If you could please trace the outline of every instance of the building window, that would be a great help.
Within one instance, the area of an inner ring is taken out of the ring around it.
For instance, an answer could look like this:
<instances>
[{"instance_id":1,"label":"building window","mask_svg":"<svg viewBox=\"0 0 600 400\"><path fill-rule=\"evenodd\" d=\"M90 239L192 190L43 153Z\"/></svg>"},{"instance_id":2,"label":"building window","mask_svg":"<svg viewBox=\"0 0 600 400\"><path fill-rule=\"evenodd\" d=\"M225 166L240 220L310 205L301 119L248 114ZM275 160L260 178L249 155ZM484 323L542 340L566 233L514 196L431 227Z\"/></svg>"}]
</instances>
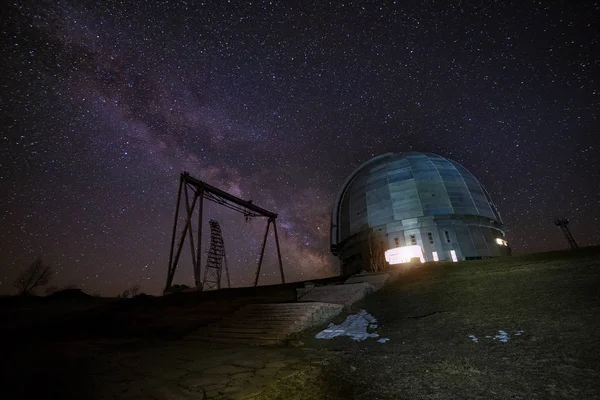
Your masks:
<instances>
[{"instance_id":1,"label":"building window","mask_svg":"<svg viewBox=\"0 0 600 400\"><path fill-rule=\"evenodd\" d=\"M396 247L399 247L400 246L399 239L400 238L394 238L394 242Z\"/></svg>"},{"instance_id":2,"label":"building window","mask_svg":"<svg viewBox=\"0 0 600 400\"><path fill-rule=\"evenodd\" d=\"M457 256L455 250L450 250L450 254L453 262L457 262L458 261Z\"/></svg>"},{"instance_id":3,"label":"building window","mask_svg":"<svg viewBox=\"0 0 600 400\"><path fill-rule=\"evenodd\" d=\"M449 243L451 243L450 234L449 236L449 231L446 230L445 232L444 230L445 234L446 242Z\"/></svg>"},{"instance_id":4,"label":"building window","mask_svg":"<svg viewBox=\"0 0 600 400\"><path fill-rule=\"evenodd\" d=\"M432 256L434 261L439 261L438 253L436 252L432 252Z\"/></svg>"},{"instance_id":5,"label":"building window","mask_svg":"<svg viewBox=\"0 0 600 400\"><path fill-rule=\"evenodd\" d=\"M432 232L428 232L427 234L428 238L430 244L434 244L434 241Z\"/></svg>"},{"instance_id":6,"label":"building window","mask_svg":"<svg viewBox=\"0 0 600 400\"><path fill-rule=\"evenodd\" d=\"M416 236L417 235L414 234L410 235L411 246L412 245L417 245Z\"/></svg>"}]
</instances>

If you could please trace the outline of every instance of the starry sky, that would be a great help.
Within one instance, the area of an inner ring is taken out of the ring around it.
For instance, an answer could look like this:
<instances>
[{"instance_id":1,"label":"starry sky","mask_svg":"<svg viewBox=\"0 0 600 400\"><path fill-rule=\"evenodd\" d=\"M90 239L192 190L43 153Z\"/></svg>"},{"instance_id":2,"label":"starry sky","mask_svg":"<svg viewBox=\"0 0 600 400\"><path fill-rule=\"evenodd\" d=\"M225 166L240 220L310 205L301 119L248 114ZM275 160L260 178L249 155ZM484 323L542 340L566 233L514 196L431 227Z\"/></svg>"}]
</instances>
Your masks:
<instances>
[{"instance_id":1,"label":"starry sky","mask_svg":"<svg viewBox=\"0 0 600 400\"><path fill-rule=\"evenodd\" d=\"M158 294L164 286L179 175L183 171L279 214L278 223L287 280L307 279L337 274L340 266L329 253L329 218L335 195L347 175L370 157L387 152L421 151L437 153L461 163L481 181L499 207L515 254L566 248L567 242L552 220L561 213L570 219L572 232L580 245L600 245L600 164L599 160L600 60L600 1L385 1L363 2L287 1L26 1L3 2L1 15L0 254L0 294L12 293L16 273L38 256L56 268L53 286L75 285L91 293L113 295L136 283L144 292ZM246 285L253 274L266 221L256 218L246 223L242 216L207 203L205 220L214 218L221 222L233 285ZM261 283L275 283L278 279L273 241L269 242ZM175 283L193 283L190 260L175 275Z\"/></svg>"}]
</instances>

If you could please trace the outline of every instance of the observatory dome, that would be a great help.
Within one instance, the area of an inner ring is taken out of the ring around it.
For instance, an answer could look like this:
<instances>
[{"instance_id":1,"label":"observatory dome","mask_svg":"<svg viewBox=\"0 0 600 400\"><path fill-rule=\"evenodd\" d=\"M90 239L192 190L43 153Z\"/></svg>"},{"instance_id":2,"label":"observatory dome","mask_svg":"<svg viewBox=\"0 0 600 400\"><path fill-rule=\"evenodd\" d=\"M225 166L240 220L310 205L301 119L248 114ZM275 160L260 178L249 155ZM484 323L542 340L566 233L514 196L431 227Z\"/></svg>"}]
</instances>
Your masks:
<instances>
[{"instance_id":1,"label":"observatory dome","mask_svg":"<svg viewBox=\"0 0 600 400\"><path fill-rule=\"evenodd\" d=\"M333 208L331 226L331 252L340 258L345 273L351 273L355 270L368 269L374 249L381 254L392 248L420 246L421 261L458 260L493 257L508 254L510 250L507 244L500 214L486 190L476 178L460 164L435 154L410 152L398 154L390 153L374 157L355 170L342 185Z\"/></svg>"}]
</instances>

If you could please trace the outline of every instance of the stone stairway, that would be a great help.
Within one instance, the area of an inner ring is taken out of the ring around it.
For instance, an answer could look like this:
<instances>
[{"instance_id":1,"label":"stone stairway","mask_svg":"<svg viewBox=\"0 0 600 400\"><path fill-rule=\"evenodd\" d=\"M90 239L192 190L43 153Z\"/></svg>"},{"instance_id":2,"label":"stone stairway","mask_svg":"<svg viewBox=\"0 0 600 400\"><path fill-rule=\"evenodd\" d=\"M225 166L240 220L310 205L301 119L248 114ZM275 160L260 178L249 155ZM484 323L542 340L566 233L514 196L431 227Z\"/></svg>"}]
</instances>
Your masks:
<instances>
[{"instance_id":1,"label":"stone stairway","mask_svg":"<svg viewBox=\"0 0 600 400\"><path fill-rule=\"evenodd\" d=\"M324 323L342 311L343 305L318 302L309 302L295 303L248 304L234 313L220 320L196 331L185 338L189 340L200 340L214 342L259 345L274 345L280 343L293 333Z\"/></svg>"}]
</instances>

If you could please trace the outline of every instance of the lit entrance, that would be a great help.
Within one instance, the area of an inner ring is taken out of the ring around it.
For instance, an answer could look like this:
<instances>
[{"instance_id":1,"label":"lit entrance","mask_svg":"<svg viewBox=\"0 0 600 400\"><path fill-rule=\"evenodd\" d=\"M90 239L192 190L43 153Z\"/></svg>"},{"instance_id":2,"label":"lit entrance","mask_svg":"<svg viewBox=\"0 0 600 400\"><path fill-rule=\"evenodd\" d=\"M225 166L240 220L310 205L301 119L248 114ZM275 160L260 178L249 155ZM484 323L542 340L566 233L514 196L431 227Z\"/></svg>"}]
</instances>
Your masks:
<instances>
[{"instance_id":1,"label":"lit entrance","mask_svg":"<svg viewBox=\"0 0 600 400\"><path fill-rule=\"evenodd\" d=\"M411 262L411 260L415 258L419 259L422 264L425 260L422 249L419 245L410 245L408 246L398 247L390 249L385 252L385 257L386 261L393 265L394 264L398 264Z\"/></svg>"}]
</instances>

